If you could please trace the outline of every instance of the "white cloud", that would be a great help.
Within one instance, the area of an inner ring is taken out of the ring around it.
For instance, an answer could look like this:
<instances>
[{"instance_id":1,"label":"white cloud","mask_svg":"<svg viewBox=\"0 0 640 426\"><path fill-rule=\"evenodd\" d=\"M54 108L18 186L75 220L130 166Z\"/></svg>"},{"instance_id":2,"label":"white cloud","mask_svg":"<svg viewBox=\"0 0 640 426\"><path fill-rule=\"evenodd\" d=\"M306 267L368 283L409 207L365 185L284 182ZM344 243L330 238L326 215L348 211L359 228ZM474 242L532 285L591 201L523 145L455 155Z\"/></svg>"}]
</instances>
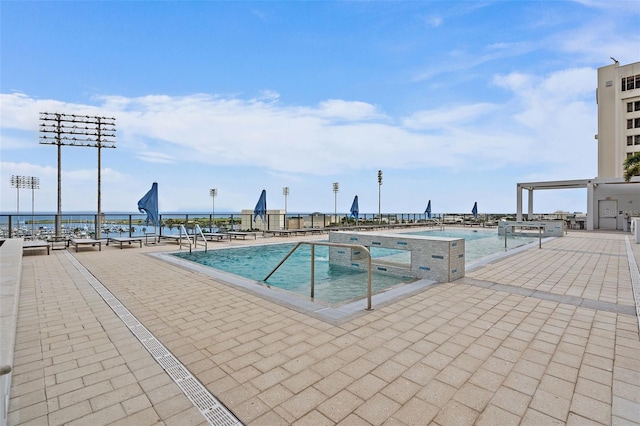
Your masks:
<instances>
[{"instance_id":1,"label":"white cloud","mask_svg":"<svg viewBox=\"0 0 640 426\"><path fill-rule=\"evenodd\" d=\"M427 26L432 28L436 28L441 26L443 22L443 18L441 16L431 15L423 18L423 20Z\"/></svg>"},{"instance_id":2,"label":"white cloud","mask_svg":"<svg viewBox=\"0 0 640 426\"><path fill-rule=\"evenodd\" d=\"M594 112L585 105L585 92L592 87L594 72L588 68L559 71L543 79L517 73L494 77L494 83L512 92L512 100L504 105L486 103L446 106L433 110L419 111L399 120L400 126L373 105L364 102L333 99L322 102L317 107L300 107L281 105L276 95L269 96L267 101L255 99L246 100L201 94L179 97L153 95L136 98L109 96L100 98L100 105L59 104L71 111L95 111L116 117L119 151L134 150L133 155L143 161L162 164L189 162L232 166L247 165L288 173L329 174L341 170L360 170L377 163L381 167L426 167L460 165L473 168L478 165L478 155L488 161L484 164L502 164L511 157L510 161L524 163L535 161L525 155L534 145L546 146L548 141L537 141L537 136L549 137L548 127L570 131L576 119ZM45 110L56 101L30 99L21 95L3 95L2 110L11 112L2 125L27 130L37 127L37 111Z\"/></svg>"},{"instance_id":3,"label":"white cloud","mask_svg":"<svg viewBox=\"0 0 640 426\"><path fill-rule=\"evenodd\" d=\"M403 121L403 125L412 129L427 129L453 127L464 127L464 123L469 121L478 119L484 115L497 110L499 106L486 103L478 103L476 104L451 106L447 105L434 110L418 111L412 114Z\"/></svg>"},{"instance_id":4,"label":"white cloud","mask_svg":"<svg viewBox=\"0 0 640 426\"><path fill-rule=\"evenodd\" d=\"M315 113L320 117L333 118L339 119L345 121L372 120L373 119L384 118L384 116L379 112L375 106L364 102L352 101L347 101L336 99L331 99L320 103L318 108ZM313 115L315 111L311 110L308 112Z\"/></svg>"},{"instance_id":5,"label":"white cloud","mask_svg":"<svg viewBox=\"0 0 640 426\"><path fill-rule=\"evenodd\" d=\"M313 106L284 105L277 94L250 99L204 94L185 96L152 95L135 98L112 96L96 98L94 106L35 99L23 94L2 95L3 133L11 129L12 141L2 147L3 157L21 144L36 144L39 111L53 110L74 113L95 113L116 117L118 149L109 151L103 176L105 187L116 187L127 181L128 189L126 199L119 192L104 191L104 204L111 206L132 206L149 184L153 179L162 181L165 209L189 208L203 190L198 186L212 179L224 191L224 182L245 194L226 195L228 201L243 205L254 204L251 189L257 184L227 177L221 170L261 170L265 180L286 181L297 196L300 186L316 187L308 181L329 181L339 174L357 175L370 169L429 171L429 176L458 171L498 173L510 168L514 182L535 170L551 179L591 177L595 175L597 151L593 140L596 124L596 107L593 97L595 70L587 68L572 68L541 76L516 73L494 76L493 83L508 94L503 102L445 105L436 109L416 111L404 117L390 117L376 106L365 102L330 99ZM65 209L86 209L94 204L96 171L92 168L95 154L82 150L86 154L77 160L65 158L64 193L88 194L79 200L65 200ZM3 163L0 189L7 190L6 174L16 170L21 174L33 173L47 179L47 198L55 206L55 174L52 168L23 163ZM33 163L54 164L52 150L41 150L46 159L32 155ZM12 204L6 199L3 210ZM64 155L82 155L75 152Z\"/></svg>"},{"instance_id":6,"label":"white cloud","mask_svg":"<svg viewBox=\"0 0 640 426\"><path fill-rule=\"evenodd\" d=\"M175 163L175 160L169 155L164 153L158 152L154 152L147 151L143 152L138 152L137 156L140 160L151 163L168 164Z\"/></svg>"}]
</instances>

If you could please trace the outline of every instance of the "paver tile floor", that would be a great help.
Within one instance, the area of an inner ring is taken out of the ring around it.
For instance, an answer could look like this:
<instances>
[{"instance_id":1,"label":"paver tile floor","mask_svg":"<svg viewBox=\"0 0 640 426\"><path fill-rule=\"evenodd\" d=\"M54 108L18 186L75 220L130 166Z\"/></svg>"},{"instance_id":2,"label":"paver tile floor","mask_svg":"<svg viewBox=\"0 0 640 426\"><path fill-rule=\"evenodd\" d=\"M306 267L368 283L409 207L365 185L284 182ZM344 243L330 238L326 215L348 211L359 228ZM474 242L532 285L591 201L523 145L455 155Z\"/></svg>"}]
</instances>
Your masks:
<instances>
[{"instance_id":1,"label":"paver tile floor","mask_svg":"<svg viewBox=\"0 0 640 426\"><path fill-rule=\"evenodd\" d=\"M50 256L24 256L9 424L132 424L208 424L207 419L92 286L83 270L111 293L180 363L244 425L371 425L640 424L640 338L631 259L640 265L640 247L621 233L571 232L566 236L470 271L462 280L434 285L421 292L338 323L327 322L219 282L203 274L172 265L148 255L151 251L174 250L175 246L151 246L129 251L108 247L99 252L53 251Z\"/></svg>"}]
</instances>

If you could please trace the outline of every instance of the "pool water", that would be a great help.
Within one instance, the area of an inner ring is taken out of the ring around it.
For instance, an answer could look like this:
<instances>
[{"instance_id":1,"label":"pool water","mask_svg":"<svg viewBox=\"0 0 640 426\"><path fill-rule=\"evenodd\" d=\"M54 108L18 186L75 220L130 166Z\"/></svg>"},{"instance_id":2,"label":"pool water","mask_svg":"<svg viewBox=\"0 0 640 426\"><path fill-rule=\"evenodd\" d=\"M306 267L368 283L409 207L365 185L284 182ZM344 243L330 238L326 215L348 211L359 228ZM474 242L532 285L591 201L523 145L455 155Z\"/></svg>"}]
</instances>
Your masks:
<instances>
[{"instance_id":1,"label":"pool water","mask_svg":"<svg viewBox=\"0 0 640 426\"><path fill-rule=\"evenodd\" d=\"M179 253L173 254L178 257L256 281L262 282L295 245L294 243L242 247L238 248L211 250L207 252ZM328 246L315 246L315 286L314 299L331 304L336 304L358 299L366 296L368 273L337 265L328 265ZM311 248L307 245L301 245L278 269L265 284L310 297ZM375 293L405 282L413 281L412 277L402 277L379 273L372 271L372 291Z\"/></svg>"},{"instance_id":2,"label":"pool water","mask_svg":"<svg viewBox=\"0 0 640 426\"><path fill-rule=\"evenodd\" d=\"M468 230L460 229L445 229L444 231L436 230L423 231L407 233L409 235L428 236L432 236L452 238L465 238L465 263L468 265L485 257L504 251L505 247L505 236L497 236L497 231ZM507 249L510 250L539 240L537 236L507 236Z\"/></svg>"},{"instance_id":3,"label":"pool water","mask_svg":"<svg viewBox=\"0 0 640 426\"><path fill-rule=\"evenodd\" d=\"M206 252L176 253L174 256L249 279L261 282L294 247L295 243L276 244L211 250ZM328 264L328 246L315 246L315 300L332 305L344 303L366 297L367 283L367 273L350 268ZM309 245L301 245L264 284L283 289L306 297L310 297L311 249ZM465 238L466 260L467 264L492 254L504 251L504 237L499 237L493 232L476 232L465 230L446 230L410 233L414 235ZM404 277L380 273L373 270L372 275L372 292L377 293L401 284L414 281L413 277ZM372 248L371 253L373 260L410 264L410 252L392 249ZM536 238L518 237L509 237L507 245L510 249L536 241Z\"/></svg>"}]
</instances>

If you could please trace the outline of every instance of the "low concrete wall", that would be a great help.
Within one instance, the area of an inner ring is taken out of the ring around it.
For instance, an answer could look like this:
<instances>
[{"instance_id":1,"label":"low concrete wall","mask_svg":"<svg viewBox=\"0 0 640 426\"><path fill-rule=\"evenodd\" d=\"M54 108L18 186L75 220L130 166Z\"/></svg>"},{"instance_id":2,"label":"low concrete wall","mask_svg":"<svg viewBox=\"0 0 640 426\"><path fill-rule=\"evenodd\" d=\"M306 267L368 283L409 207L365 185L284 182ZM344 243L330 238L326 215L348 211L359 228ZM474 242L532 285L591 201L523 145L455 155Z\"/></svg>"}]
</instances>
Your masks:
<instances>
[{"instance_id":1,"label":"low concrete wall","mask_svg":"<svg viewBox=\"0 0 640 426\"><path fill-rule=\"evenodd\" d=\"M542 227L542 237L560 237L564 235L564 222L560 220L551 220L549 221L500 221L498 224L498 235L504 235L506 228L508 234L514 233L514 228L519 232L528 227L530 228L526 233L533 235L538 235L538 231L537 227Z\"/></svg>"},{"instance_id":2,"label":"low concrete wall","mask_svg":"<svg viewBox=\"0 0 640 426\"><path fill-rule=\"evenodd\" d=\"M0 378L0 425L5 425L7 420L8 404L12 373L3 374L7 368L12 368L13 363L18 309L22 266L23 238L5 239L0 247L0 289L0 367L4 371Z\"/></svg>"},{"instance_id":3,"label":"low concrete wall","mask_svg":"<svg viewBox=\"0 0 640 426\"><path fill-rule=\"evenodd\" d=\"M428 279L440 282L450 282L465 276L465 240L460 238L451 238L365 232L339 232L329 233L329 242L348 244L358 244L369 248L376 247L410 251L411 255L410 265L386 262L373 259L373 269L396 275ZM360 269L367 271L367 255L358 250L334 247L329 248L329 263Z\"/></svg>"}]
</instances>

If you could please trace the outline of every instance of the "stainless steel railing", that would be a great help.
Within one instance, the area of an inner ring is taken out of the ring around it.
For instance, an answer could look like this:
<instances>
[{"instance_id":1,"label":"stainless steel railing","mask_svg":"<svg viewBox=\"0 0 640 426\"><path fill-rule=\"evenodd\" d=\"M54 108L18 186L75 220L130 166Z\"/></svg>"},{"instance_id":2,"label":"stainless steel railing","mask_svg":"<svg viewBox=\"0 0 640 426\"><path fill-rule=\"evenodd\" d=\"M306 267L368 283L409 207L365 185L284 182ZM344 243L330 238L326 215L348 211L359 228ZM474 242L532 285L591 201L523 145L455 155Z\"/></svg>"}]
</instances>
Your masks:
<instances>
[{"instance_id":1,"label":"stainless steel railing","mask_svg":"<svg viewBox=\"0 0 640 426\"><path fill-rule=\"evenodd\" d=\"M368 273L367 296L367 306L366 310L372 310L372 261L370 251L366 246L355 244L304 241L297 243L283 259L278 264L264 279L263 281L267 281L272 275L295 251L301 245L311 245L311 283L310 296L314 299L315 275L315 246L320 246L337 247L362 249L367 254L368 260Z\"/></svg>"}]
</instances>

